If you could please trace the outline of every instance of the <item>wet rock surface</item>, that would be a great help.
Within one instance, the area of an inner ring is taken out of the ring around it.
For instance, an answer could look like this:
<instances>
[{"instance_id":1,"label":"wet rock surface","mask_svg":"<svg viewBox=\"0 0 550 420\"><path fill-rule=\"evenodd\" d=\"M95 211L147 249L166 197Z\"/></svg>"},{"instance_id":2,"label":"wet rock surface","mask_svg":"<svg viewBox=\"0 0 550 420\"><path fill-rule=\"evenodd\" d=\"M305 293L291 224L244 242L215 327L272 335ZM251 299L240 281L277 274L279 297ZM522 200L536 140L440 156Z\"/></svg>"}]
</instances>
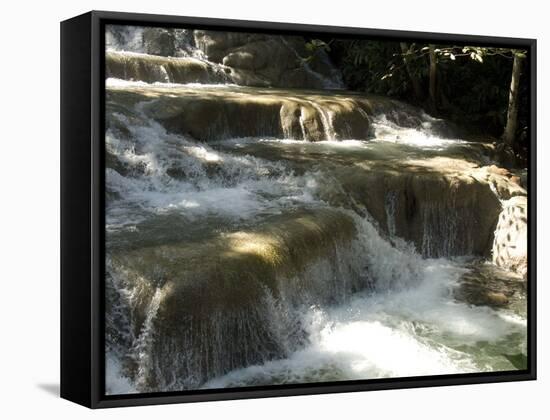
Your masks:
<instances>
[{"instance_id":1,"label":"wet rock surface","mask_svg":"<svg viewBox=\"0 0 550 420\"><path fill-rule=\"evenodd\" d=\"M149 343L148 359L128 364L128 374L139 376L142 388L167 390L173 387L195 387L214 377L222 375L234 369L284 356L304 342L303 332L293 319L283 320L283 324L276 323L278 306L273 302L283 300L285 305L295 306L304 303L332 301L342 293L341 285L335 283L313 284L328 280L337 281L337 273L345 272L351 284L346 293L351 293L353 282L356 290L362 287L360 274L338 260L338 253L349 247L357 232L352 218L331 209L299 212L268 218L254 228L230 231L202 239L189 239L183 242L164 241L154 246L112 253L109 265L111 279L116 279L116 288L127 290L135 300L127 317L133 319L133 335ZM308 272L310 265L328 257L335 259L320 277ZM179 378L175 384L170 384L170 378Z\"/></svg>"},{"instance_id":2,"label":"wet rock surface","mask_svg":"<svg viewBox=\"0 0 550 420\"><path fill-rule=\"evenodd\" d=\"M496 264L525 273L526 257L525 214L526 192L520 185L520 179L510 171L491 164L483 165L492 151L490 144L474 143L449 149L450 156L441 156L441 151L424 152L416 158L412 147L402 146L383 155L369 155L323 154L312 160L313 154L287 153L288 145L278 149L265 145L246 145L236 152L251 153L263 158L288 160L299 169L318 165L332 181L320 189L320 197L334 205L342 205L359 212L362 205L388 235L395 235L413 243L421 254L428 257L463 255L492 255ZM108 89L108 103L117 104L120 110L131 116L137 103L145 117L154 119L169 131L195 139L209 142L235 138L266 137L318 141L342 138L371 138L379 134L371 125L376 112L399 115L405 113L411 116L404 124L419 127L421 114L408 113L406 105L373 96L363 96L355 93L343 94L324 94L315 91L242 88L192 88L188 87L158 88L122 87Z\"/></svg>"},{"instance_id":3,"label":"wet rock surface","mask_svg":"<svg viewBox=\"0 0 550 420\"><path fill-rule=\"evenodd\" d=\"M164 83L222 83L228 80L226 74L220 69L216 68L201 60L191 57L183 57L179 58L155 56L136 53L107 52L106 57L106 77L132 81L139 81L147 83L153 83L157 82Z\"/></svg>"},{"instance_id":4,"label":"wet rock surface","mask_svg":"<svg viewBox=\"0 0 550 420\"><path fill-rule=\"evenodd\" d=\"M196 44L210 60L224 65L231 69L231 76L237 84L248 86L263 86L293 88L343 88L340 74L332 65L327 55L320 51L312 55L306 48L306 41L303 37L295 36L274 36L258 34L234 33L228 34L224 32L208 31L195 31L194 35Z\"/></svg>"},{"instance_id":5,"label":"wet rock surface","mask_svg":"<svg viewBox=\"0 0 550 420\"><path fill-rule=\"evenodd\" d=\"M143 102L143 112L160 123L169 130L181 135L188 136L200 141L208 141L247 137L273 137L315 141L349 138L367 139L370 135L370 120L367 113L373 100L356 94L328 94L316 91L292 90L270 90L239 88L224 89L183 87L153 88L116 86L108 90L108 103L121 105L125 104L129 113L136 104Z\"/></svg>"},{"instance_id":6,"label":"wet rock surface","mask_svg":"<svg viewBox=\"0 0 550 420\"><path fill-rule=\"evenodd\" d=\"M391 99L325 88L338 86L339 76L322 56L309 60L304 38L216 32L136 28L108 35L106 111L106 187L107 215L106 338L110 370L127 378L135 392L172 391L197 388L359 379L392 376L520 369L525 366L526 256L527 195L524 174L500 167L502 151L489 141L457 140L455 127L414 107ZM401 364L397 373L384 363L385 345L405 349L401 356L415 355L414 363Z\"/></svg>"},{"instance_id":7,"label":"wet rock surface","mask_svg":"<svg viewBox=\"0 0 550 420\"><path fill-rule=\"evenodd\" d=\"M527 218L527 196L515 196L503 202L503 209L499 216L498 223L495 231L492 252L493 262L500 267L515 271L526 278L527 274L527 249L528 245L527 238L528 231Z\"/></svg>"},{"instance_id":8,"label":"wet rock surface","mask_svg":"<svg viewBox=\"0 0 550 420\"><path fill-rule=\"evenodd\" d=\"M471 264L469 272L462 276L457 287L454 291L454 295L457 300L466 302L473 305L480 306L488 306L494 308L505 308L509 309L514 313L522 315L526 313L526 306L527 302L526 297L526 283L521 276L488 263L484 264Z\"/></svg>"},{"instance_id":9,"label":"wet rock surface","mask_svg":"<svg viewBox=\"0 0 550 420\"><path fill-rule=\"evenodd\" d=\"M108 51L106 56L107 76L130 80L139 80L147 82L196 83L234 83L244 86L321 89L326 88L340 89L344 87L339 70L335 69L325 51L307 51L305 38L297 36L277 36L232 32L154 28L122 27L111 25L107 34ZM208 76L207 80L198 80L193 75L193 66L190 57L200 62Z\"/></svg>"}]
</instances>

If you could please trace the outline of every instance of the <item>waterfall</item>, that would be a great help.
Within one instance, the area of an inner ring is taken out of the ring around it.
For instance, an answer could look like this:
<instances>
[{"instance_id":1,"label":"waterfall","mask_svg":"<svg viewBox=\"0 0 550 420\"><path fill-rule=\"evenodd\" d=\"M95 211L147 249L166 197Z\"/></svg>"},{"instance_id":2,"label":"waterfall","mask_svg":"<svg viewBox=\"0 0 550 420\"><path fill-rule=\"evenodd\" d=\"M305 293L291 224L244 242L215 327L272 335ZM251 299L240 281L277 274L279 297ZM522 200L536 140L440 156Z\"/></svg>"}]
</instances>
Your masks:
<instances>
[{"instance_id":1,"label":"waterfall","mask_svg":"<svg viewBox=\"0 0 550 420\"><path fill-rule=\"evenodd\" d=\"M318 104L312 101L308 101L315 110L317 111L322 123L324 136L324 140L332 140L336 139L336 133L334 129L331 117L330 112ZM304 135L304 140L308 139Z\"/></svg>"},{"instance_id":2,"label":"waterfall","mask_svg":"<svg viewBox=\"0 0 550 420\"><path fill-rule=\"evenodd\" d=\"M138 371L136 377L136 388L143 388L147 386L146 381L146 376L147 372L150 368L151 360L151 347L153 340L154 328L153 322L157 314L160 304L162 296L162 289L157 288L146 310L146 316L140 333L133 345L132 353L134 353L138 367Z\"/></svg>"},{"instance_id":3,"label":"waterfall","mask_svg":"<svg viewBox=\"0 0 550 420\"><path fill-rule=\"evenodd\" d=\"M105 149L106 171L106 391L111 394L428 375L515 369L526 353L526 307L521 285L521 273L527 193L500 170L495 170L486 146L455 137L447 123L403 102L346 91L332 92L236 85L232 68L208 59L189 31L157 32L158 43L140 28L128 28L108 34ZM490 302L491 293L505 284L509 306Z\"/></svg>"},{"instance_id":4,"label":"waterfall","mask_svg":"<svg viewBox=\"0 0 550 420\"><path fill-rule=\"evenodd\" d=\"M145 53L143 46L143 28L139 27L125 26L110 26L106 31L105 35L106 41L106 50L112 50L125 51Z\"/></svg>"},{"instance_id":5,"label":"waterfall","mask_svg":"<svg viewBox=\"0 0 550 420\"><path fill-rule=\"evenodd\" d=\"M396 216L397 202L398 198L395 191L391 191L386 194L385 206L387 225L387 230L390 237L395 237L397 232L396 227Z\"/></svg>"},{"instance_id":6,"label":"waterfall","mask_svg":"<svg viewBox=\"0 0 550 420\"><path fill-rule=\"evenodd\" d=\"M295 87L297 83L306 88L344 89L341 73L332 64L327 54L321 50L315 55L318 65L316 71L307 61L307 57L303 57L288 40L296 38L281 36L275 38L286 51L288 66L290 61L294 61L300 65L293 64L294 70L298 69L301 76L295 82L288 80L289 68L278 69L279 76L275 77L268 72L262 76L252 75L247 66L243 68L225 65L226 60L236 48L243 47L242 43L235 43L226 38L219 46L211 39L207 42L197 41L197 32L204 36L212 36L216 39L220 38L220 34L214 31L196 31L181 29L147 28L113 25L106 25L106 57L107 77L146 81L150 83L159 82L190 83L192 78L188 73L196 73L193 67L201 67L211 75L209 83L225 83L230 82L242 85L261 86ZM170 74L169 80L157 77L160 73L159 67L171 66L177 69L177 74ZM205 51L206 47L224 50L222 56L209 57ZM249 37L245 34L236 33L233 38L243 40ZM136 74L136 68L141 68L141 74ZM143 67L148 68L144 79ZM195 82L206 83L205 79ZM303 81L302 74L307 79Z\"/></svg>"}]
</instances>

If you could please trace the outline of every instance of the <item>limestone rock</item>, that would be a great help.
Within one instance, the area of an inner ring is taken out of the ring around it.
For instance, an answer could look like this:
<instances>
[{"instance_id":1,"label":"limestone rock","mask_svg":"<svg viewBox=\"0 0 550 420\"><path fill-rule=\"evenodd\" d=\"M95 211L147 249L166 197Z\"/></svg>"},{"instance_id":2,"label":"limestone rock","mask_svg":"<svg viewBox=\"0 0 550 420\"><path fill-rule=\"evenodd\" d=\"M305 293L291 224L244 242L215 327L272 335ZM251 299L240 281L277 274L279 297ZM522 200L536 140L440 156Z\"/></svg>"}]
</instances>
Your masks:
<instances>
[{"instance_id":1,"label":"limestone rock","mask_svg":"<svg viewBox=\"0 0 550 420\"><path fill-rule=\"evenodd\" d=\"M220 140L232 138L255 137L273 137L312 141L348 139L367 139L370 135L370 119L365 110L369 108L369 99L355 94L342 95L308 91L243 88L227 88L161 87L144 89L138 86L131 87L117 87L108 89L108 103L127 104L127 112L131 112L134 105L139 102L143 102L142 110L170 131L202 141Z\"/></svg>"},{"instance_id":2,"label":"limestone rock","mask_svg":"<svg viewBox=\"0 0 550 420\"><path fill-rule=\"evenodd\" d=\"M242 45L257 37L263 37L260 35L243 33L220 31L195 30L194 33L195 42L196 46L204 52L211 61L218 62L222 61L228 50Z\"/></svg>"},{"instance_id":3,"label":"limestone rock","mask_svg":"<svg viewBox=\"0 0 550 420\"><path fill-rule=\"evenodd\" d=\"M527 274L527 249L528 245L527 236L528 229L527 220L527 196L515 196L504 202L502 211L499 216L498 224L496 230L492 250L492 258L494 263L501 267L512 270L524 276Z\"/></svg>"},{"instance_id":4,"label":"limestone rock","mask_svg":"<svg viewBox=\"0 0 550 420\"><path fill-rule=\"evenodd\" d=\"M421 254L428 257L467 255L489 255L494 232L501 206L499 200L484 177L484 170L466 160L439 157L428 159L378 163L359 162L352 166L345 166L334 170L334 176L343 187L336 189L329 185L324 188L323 197L336 205L352 206L356 211L362 212L354 206L363 205L368 212L389 235L399 237L413 243Z\"/></svg>"},{"instance_id":5,"label":"limestone rock","mask_svg":"<svg viewBox=\"0 0 550 420\"><path fill-rule=\"evenodd\" d=\"M518 314L525 314L526 304L526 290L525 283L520 275L489 263L484 263L474 262L467 268L471 269L460 278L457 288L453 290L453 294L456 299L472 305L481 306L489 306L495 308L507 308Z\"/></svg>"},{"instance_id":6,"label":"limestone rock","mask_svg":"<svg viewBox=\"0 0 550 420\"><path fill-rule=\"evenodd\" d=\"M521 186L521 178L515 175L507 169L498 167L495 164L482 168L485 173L485 178L491 185L495 192L501 200L507 200L515 196L527 195L527 191Z\"/></svg>"},{"instance_id":7,"label":"limestone rock","mask_svg":"<svg viewBox=\"0 0 550 420\"><path fill-rule=\"evenodd\" d=\"M107 32L108 51L106 57L107 77L115 77L128 80L137 80L150 83L157 82L187 83L191 82L210 83L233 83L246 86L296 88L329 88L340 89L344 88L340 71L333 66L328 55L321 50L315 52L307 51L305 38L298 36L285 36L219 31L192 30L151 27L142 28L136 27L120 28L115 25L109 28ZM190 80L186 77L172 77L167 67L185 67L185 61L179 62L172 60L177 57L198 59L210 75L217 73L221 77L197 80Z\"/></svg>"},{"instance_id":8,"label":"limestone rock","mask_svg":"<svg viewBox=\"0 0 550 420\"><path fill-rule=\"evenodd\" d=\"M124 279L123 289L130 291L135 298L130 309L136 335L142 331L144 321L154 301L155 307L154 327L151 331L151 348L145 349L149 358L133 368L136 376L138 371L142 381L141 389L147 391L195 388L207 380L238 368L284 356L289 349L283 343L293 341L298 344L302 338L296 332L297 326L289 323L287 332L281 330L281 323L272 323L272 317L278 317L277 307L270 307L274 300L269 297L280 298L292 305L305 301L309 304L334 299L338 295L327 279L339 279L334 273L323 279L318 275L303 275L313 263L323 258L334 262L334 270L345 270L336 257L338 248L346 249L357 233L353 219L342 212L331 210L297 212L273 217L255 228L223 233L213 237L113 252L109 265L112 276ZM362 280L350 272L348 279L351 283ZM287 334L285 341L277 334ZM323 284L309 284L318 281Z\"/></svg>"},{"instance_id":9,"label":"limestone rock","mask_svg":"<svg viewBox=\"0 0 550 420\"><path fill-rule=\"evenodd\" d=\"M106 77L134 81L142 81L148 83L160 82L167 83L221 83L226 81L227 76L204 61L188 57L174 58L132 53L116 52L111 51L106 53Z\"/></svg>"},{"instance_id":10,"label":"limestone rock","mask_svg":"<svg viewBox=\"0 0 550 420\"><path fill-rule=\"evenodd\" d=\"M271 36L259 34L233 33L210 31L195 31L195 43L206 55L210 61L221 64L227 67L233 81L238 84L249 86L262 86L292 88L343 88L340 72L332 66L328 57L323 51L319 51L312 57L305 47L306 42L303 37L295 36Z\"/></svg>"},{"instance_id":11,"label":"limestone rock","mask_svg":"<svg viewBox=\"0 0 550 420\"><path fill-rule=\"evenodd\" d=\"M142 36L146 54L165 56L176 56L176 37L173 29L147 27L143 31Z\"/></svg>"}]
</instances>

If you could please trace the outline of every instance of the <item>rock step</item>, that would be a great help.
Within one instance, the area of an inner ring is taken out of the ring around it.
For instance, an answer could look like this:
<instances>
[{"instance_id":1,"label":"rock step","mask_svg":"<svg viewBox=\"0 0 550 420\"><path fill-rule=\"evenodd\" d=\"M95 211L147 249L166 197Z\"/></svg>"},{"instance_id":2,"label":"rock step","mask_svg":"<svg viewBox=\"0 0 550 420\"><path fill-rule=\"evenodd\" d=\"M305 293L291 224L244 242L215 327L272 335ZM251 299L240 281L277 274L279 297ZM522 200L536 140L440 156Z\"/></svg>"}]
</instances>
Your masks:
<instances>
[{"instance_id":1,"label":"rock step","mask_svg":"<svg viewBox=\"0 0 550 420\"><path fill-rule=\"evenodd\" d=\"M136 104L142 103L141 110L149 117L160 123L168 130L201 141L212 141L232 138L255 137L272 137L312 141L350 139L367 139L370 135L370 116L375 102L383 100L358 95L351 92L347 94L330 94L311 91L213 87L154 87L126 86L110 86L107 91L107 106L117 106L117 112L134 113Z\"/></svg>"},{"instance_id":2,"label":"rock step","mask_svg":"<svg viewBox=\"0 0 550 420\"><path fill-rule=\"evenodd\" d=\"M319 209L296 211L270 218L252 229L221 233L216 237L194 243L189 241L115 252L108 264L111 280L122 282L113 289L127 291L132 303L126 310L135 336L150 334L138 342L148 342L153 348L138 350L147 354L148 358L128 364L127 373L141 383L143 391L178 389L198 386L205 381L234 369L284 356L303 340L303 331L295 320L283 318L291 312L276 305L321 304L341 296L344 288L349 293L363 286L359 274L349 267L349 259L338 258L339 252L345 252L356 235L354 220L346 214L337 210ZM193 383L159 383L165 378L190 378ZM324 265L315 272L315 265L322 261Z\"/></svg>"},{"instance_id":3,"label":"rock step","mask_svg":"<svg viewBox=\"0 0 550 420\"><path fill-rule=\"evenodd\" d=\"M362 205L388 235L400 237L414 244L418 252L425 257L445 257L465 255L490 256L494 235L502 205L494 185L498 183L501 194L508 196L512 194L525 194L524 190L505 175L494 172L490 166L479 166L464 159L443 157L416 160L410 159L381 162L359 162L351 166L336 167L332 171L332 178L338 181L338 185L328 184L322 188L321 197L334 205L350 206L360 212L356 205Z\"/></svg>"},{"instance_id":4,"label":"rock step","mask_svg":"<svg viewBox=\"0 0 550 420\"><path fill-rule=\"evenodd\" d=\"M161 28L136 29L130 35L112 27L108 32L108 50L106 54L106 64L107 76L128 80L148 82L195 83L232 83L245 86L324 89L340 89L344 88L340 71L333 66L327 54L321 50L313 52L307 48L306 40L302 37L204 31L169 30ZM135 39L131 46L123 41L129 38Z\"/></svg>"},{"instance_id":5,"label":"rock step","mask_svg":"<svg viewBox=\"0 0 550 420\"><path fill-rule=\"evenodd\" d=\"M147 83L153 83L157 82L168 83L224 83L228 81L228 77L219 69L204 61L189 57L166 57L135 53L108 51L106 54L106 78L112 78L121 79L129 81L139 81Z\"/></svg>"}]
</instances>

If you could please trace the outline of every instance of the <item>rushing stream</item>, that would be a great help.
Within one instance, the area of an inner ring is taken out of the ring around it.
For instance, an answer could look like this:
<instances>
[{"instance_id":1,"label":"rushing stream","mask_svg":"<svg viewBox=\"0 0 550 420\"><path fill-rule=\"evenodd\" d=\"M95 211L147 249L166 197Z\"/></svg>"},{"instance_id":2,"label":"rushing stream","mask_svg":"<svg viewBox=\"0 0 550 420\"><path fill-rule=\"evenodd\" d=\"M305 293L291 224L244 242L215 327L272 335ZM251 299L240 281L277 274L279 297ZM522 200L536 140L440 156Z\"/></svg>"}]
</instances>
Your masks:
<instances>
[{"instance_id":1,"label":"rushing stream","mask_svg":"<svg viewBox=\"0 0 550 420\"><path fill-rule=\"evenodd\" d=\"M522 276L491 263L492 238L503 203L494 188L476 181L481 168L494 163L485 145L455 138L447 124L402 103L375 99L366 107L355 94L298 92L236 86L232 83L149 83L108 78L107 83L106 178L107 267L106 390L110 394L445 374L522 369L526 362L526 302ZM182 128L170 112L198 112L204 98L216 98L230 118L205 110L210 130L199 140L190 125ZM278 99L303 104L301 113L286 126ZM475 301L478 294L500 297L493 289L506 290L506 305L494 299ZM338 119L341 112L351 112L356 126L342 128ZM251 96L262 104L247 105L241 119L230 108L247 102ZM346 137L369 125L362 138ZM480 277L495 285L489 295ZM309 109L318 117L316 125L308 122ZM198 99L191 105L176 102L189 97ZM316 142L304 141L317 135Z\"/></svg>"}]
</instances>

